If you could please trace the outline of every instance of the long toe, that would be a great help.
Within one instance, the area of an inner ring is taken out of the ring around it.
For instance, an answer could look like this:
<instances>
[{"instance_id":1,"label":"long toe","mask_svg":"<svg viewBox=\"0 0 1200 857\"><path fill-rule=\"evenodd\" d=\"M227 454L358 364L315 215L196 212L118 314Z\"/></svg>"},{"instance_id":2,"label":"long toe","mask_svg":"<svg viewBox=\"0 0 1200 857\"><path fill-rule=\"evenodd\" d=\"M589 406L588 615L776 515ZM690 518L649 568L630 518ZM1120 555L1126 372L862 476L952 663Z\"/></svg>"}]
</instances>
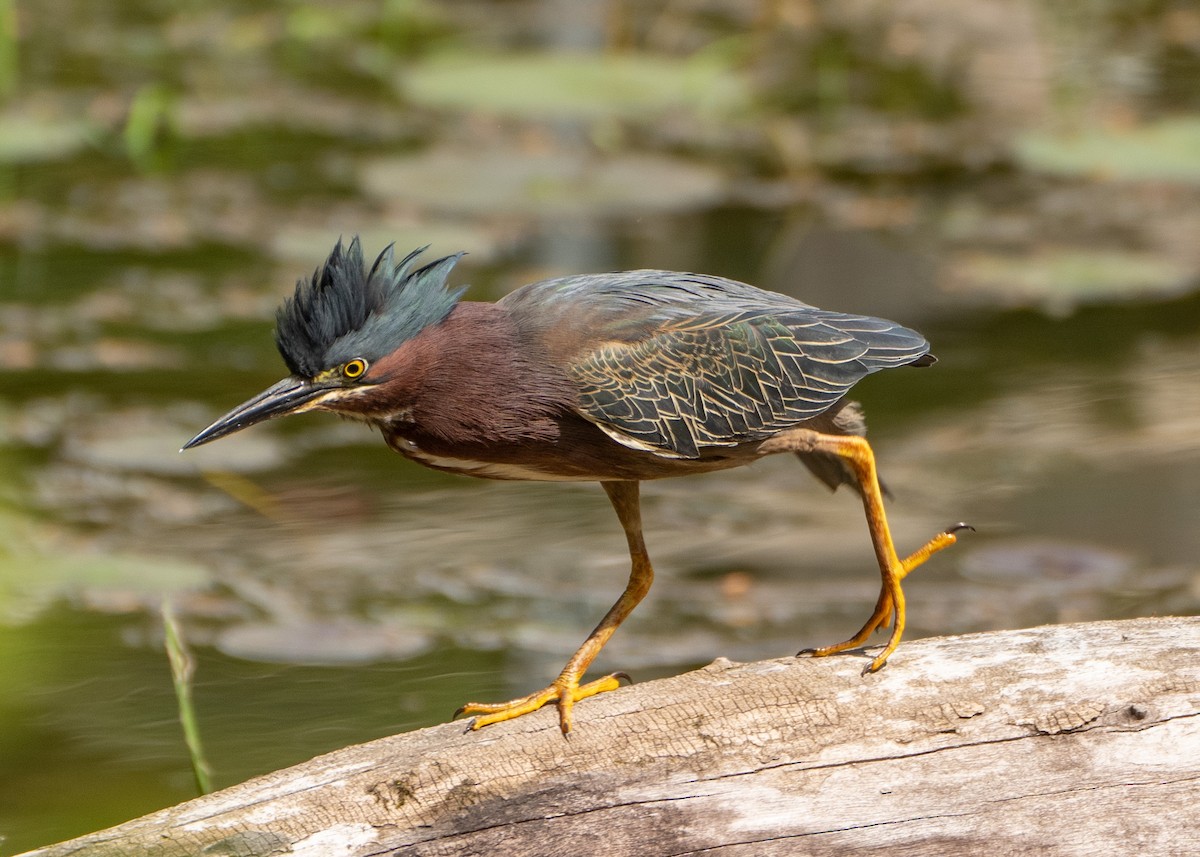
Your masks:
<instances>
[{"instance_id":1,"label":"long toe","mask_svg":"<svg viewBox=\"0 0 1200 857\"><path fill-rule=\"evenodd\" d=\"M891 598L885 590L881 592L875 608L871 616L858 632L850 638L839 643L817 648L806 648L797 653L797 656L824 657L863 647L875 631L894 622L895 612Z\"/></svg>"},{"instance_id":2,"label":"long toe","mask_svg":"<svg viewBox=\"0 0 1200 857\"><path fill-rule=\"evenodd\" d=\"M490 724L512 719L537 710L558 697L558 689L552 685L541 691L501 703L483 703L469 702L458 709L453 716L476 715L469 727L474 730Z\"/></svg>"},{"instance_id":3,"label":"long toe","mask_svg":"<svg viewBox=\"0 0 1200 857\"><path fill-rule=\"evenodd\" d=\"M571 681L557 682L537 692L502 703L467 703L456 712L454 716L475 715L469 729L476 730L488 725L513 719L535 711L554 700L558 702L560 728L565 736L572 728L572 710L575 702L597 694L619 688L622 678L629 679L624 673L614 673L581 685Z\"/></svg>"}]
</instances>

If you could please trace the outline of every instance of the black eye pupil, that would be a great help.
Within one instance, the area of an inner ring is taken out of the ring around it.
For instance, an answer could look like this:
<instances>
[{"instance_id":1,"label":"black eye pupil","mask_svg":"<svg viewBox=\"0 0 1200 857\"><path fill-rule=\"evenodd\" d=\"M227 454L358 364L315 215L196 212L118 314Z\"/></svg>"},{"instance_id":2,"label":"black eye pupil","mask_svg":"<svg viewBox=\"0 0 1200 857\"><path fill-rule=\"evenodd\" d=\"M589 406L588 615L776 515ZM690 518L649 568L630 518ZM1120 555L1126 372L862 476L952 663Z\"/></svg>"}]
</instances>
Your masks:
<instances>
[{"instance_id":1,"label":"black eye pupil","mask_svg":"<svg viewBox=\"0 0 1200 857\"><path fill-rule=\"evenodd\" d=\"M348 377L354 378L360 376L365 370L365 363L360 360L355 360L346 364L342 372Z\"/></svg>"}]
</instances>

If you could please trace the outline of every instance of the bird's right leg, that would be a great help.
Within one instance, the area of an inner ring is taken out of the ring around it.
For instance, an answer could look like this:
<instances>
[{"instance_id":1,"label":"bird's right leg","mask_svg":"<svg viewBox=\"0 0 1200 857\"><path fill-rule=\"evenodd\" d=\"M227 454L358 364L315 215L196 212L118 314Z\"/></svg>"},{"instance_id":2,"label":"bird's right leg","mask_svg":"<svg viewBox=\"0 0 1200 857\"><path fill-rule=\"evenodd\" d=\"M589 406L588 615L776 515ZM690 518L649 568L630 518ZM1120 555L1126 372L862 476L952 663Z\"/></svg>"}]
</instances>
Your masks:
<instances>
[{"instance_id":1,"label":"bird's right leg","mask_svg":"<svg viewBox=\"0 0 1200 857\"><path fill-rule=\"evenodd\" d=\"M630 579L622 595L571 658L552 684L540 691L503 703L468 703L458 710L455 716L466 714L477 715L470 725L473 730L493 723L505 721L537 710L555 700L559 711L560 728L564 735L571 731L573 703L587 697L619 687L621 678L629 678L622 673L614 673L581 685L580 681L592 662L615 631L648 592L653 580L653 571L642 535L639 494L639 483L635 481L602 482L625 532L631 557Z\"/></svg>"},{"instance_id":2,"label":"bird's right leg","mask_svg":"<svg viewBox=\"0 0 1200 857\"><path fill-rule=\"evenodd\" d=\"M805 429L793 429L761 442L758 448L760 455L781 452L817 453L835 456L845 462L854 475L864 505L868 526L881 574L882 587L873 612L859 632L843 642L803 652L819 657L862 646L874 631L891 624L892 632L884 648L867 667L866 671L877 671L899 644L906 623L906 604L901 582L911 571L922 564L932 555L958 541L955 532L966 525L958 525L938 534L919 549L902 560L896 552L886 517L872 449L865 438L855 435L832 435Z\"/></svg>"}]
</instances>

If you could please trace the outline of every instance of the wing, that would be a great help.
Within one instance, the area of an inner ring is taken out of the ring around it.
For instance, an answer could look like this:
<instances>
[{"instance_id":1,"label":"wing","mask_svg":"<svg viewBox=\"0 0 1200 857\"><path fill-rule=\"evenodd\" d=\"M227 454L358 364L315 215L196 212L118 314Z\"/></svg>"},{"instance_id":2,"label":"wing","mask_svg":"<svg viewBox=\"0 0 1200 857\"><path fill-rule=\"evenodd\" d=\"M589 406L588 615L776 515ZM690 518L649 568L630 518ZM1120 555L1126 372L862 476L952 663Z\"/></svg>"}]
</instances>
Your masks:
<instances>
[{"instance_id":1,"label":"wing","mask_svg":"<svg viewBox=\"0 0 1200 857\"><path fill-rule=\"evenodd\" d=\"M917 362L929 351L922 335L884 319L822 311L787 296L719 277L651 270L587 275L549 280L523 287L501 300L523 335L547 351L563 367L578 389L578 412L622 444L667 456L694 458L706 447L730 446L764 438L817 416L838 401L861 377L881 369Z\"/></svg>"},{"instance_id":2,"label":"wing","mask_svg":"<svg viewBox=\"0 0 1200 857\"><path fill-rule=\"evenodd\" d=\"M761 439L821 414L845 395L852 385L871 372L916 361L928 351L927 342L917 334L888 321L803 308L789 313L770 312L705 315L663 326L635 342L608 342L572 365L568 371L580 390L580 411L621 443L681 457L696 458L704 447L725 446Z\"/></svg>"}]
</instances>

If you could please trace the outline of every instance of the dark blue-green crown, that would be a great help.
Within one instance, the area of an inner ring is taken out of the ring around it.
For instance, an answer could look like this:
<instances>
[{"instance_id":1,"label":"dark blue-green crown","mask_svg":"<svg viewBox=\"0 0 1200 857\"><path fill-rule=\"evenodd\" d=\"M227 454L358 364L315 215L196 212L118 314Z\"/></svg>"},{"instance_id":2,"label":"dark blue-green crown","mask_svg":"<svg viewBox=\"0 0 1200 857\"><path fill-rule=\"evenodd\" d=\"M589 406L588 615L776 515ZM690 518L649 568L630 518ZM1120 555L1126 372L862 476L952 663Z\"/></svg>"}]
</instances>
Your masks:
<instances>
[{"instance_id":1,"label":"dark blue-green crown","mask_svg":"<svg viewBox=\"0 0 1200 857\"><path fill-rule=\"evenodd\" d=\"M345 249L340 240L309 280L298 280L294 296L286 300L277 312L276 344L291 373L309 378L357 357L371 362L391 352L425 328L444 320L466 289L446 290L446 278L463 253L447 256L410 271L417 258L427 247L418 248L396 263L392 244L387 247L368 270L357 235Z\"/></svg>"}]
</instances>

